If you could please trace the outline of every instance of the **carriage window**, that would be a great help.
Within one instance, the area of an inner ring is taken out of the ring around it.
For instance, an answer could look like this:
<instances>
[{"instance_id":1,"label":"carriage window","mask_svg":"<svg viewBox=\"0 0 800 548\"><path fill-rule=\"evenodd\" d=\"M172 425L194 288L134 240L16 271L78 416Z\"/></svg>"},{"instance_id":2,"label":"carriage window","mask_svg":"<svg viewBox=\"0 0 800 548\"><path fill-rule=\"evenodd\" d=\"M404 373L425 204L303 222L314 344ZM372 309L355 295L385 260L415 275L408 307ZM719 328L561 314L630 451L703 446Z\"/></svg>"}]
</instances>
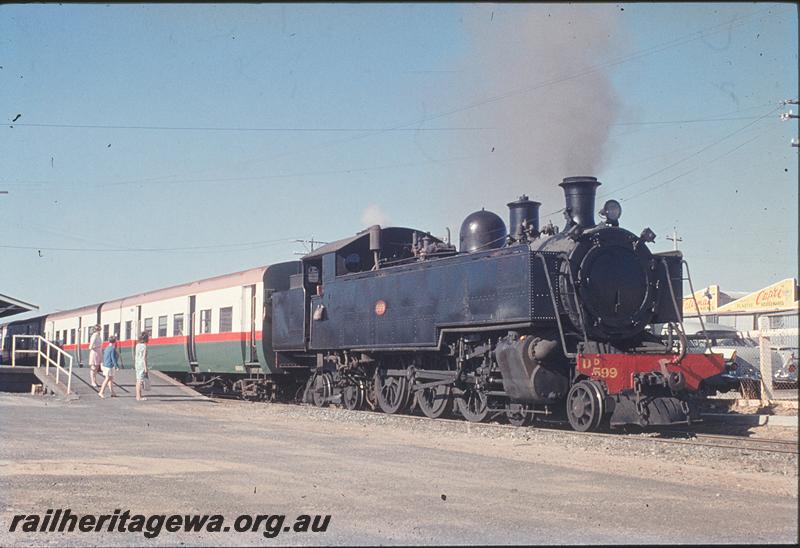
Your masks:
<instances>
[{"instance_id":1,"label":"carriage window","mask_svg":"<svg viewBox=\"0 0 800 548\"><path fill-rule=\"evenodd\" d=\"M120 328L120 324L121 323L118 322L114 323L114 329L113 334L118 338L119 338L121 333Z\"/></svg>"},{"instance_id":2,"label":"carriage window","mask_svg":"<svg viewBox=\"0 0 800 548\"><path fill-rule=\"evenodd\" d=\"M103 327L103 339L104 341L108 341L109 337L109 324L105 324Z\"/></svg>"},{"instance_id":3,"label":"carriage window","mask_svg":"<svg viewBox=\"0 0 800 548\"><path fill-rule=\"evenodd\" d=\"M219 332L232 332L232 307L220 308L220 319Z\"/></svg>"},{"instance_id":4,"label":"carriage window","mask_svg":"<svg viewBox=\"0 0 800 548\"><path fill-rule=\"evenodd\" d=\"M211 328L212 312L210 308L205 310L201 310L200 315L200 333L211 333Z\"/></svg>"},{"instance_id":5,"label":"carriage window","mask_svg":"<svg viewBox=\"0 0 800 548\"><path fill-rule=\"evenodd\" d=\"M76 329L71 329L70 332L69 342L70 344L74 344L77 342L76 339Z\"/></svg>"},{"instance_id":6,"label":"carriage window","mask_svg":"<svg viewBox=\"0 0 800 548\"><path fill-rule=\"evenodd\" d=\"M168 315L158 317L158 337L163 337L167 336L167 327Z\"/></svg>"},{"instance_id":7,"label":"carriage window","mask_svg":"<svg viewBox=\"0 0 800 548\"><path fill-rule=\"evenodd\" d=\"M184 316L181 312L181 314L175 314L173 318L173 336L179 336L183 335L183 328Z\"/></svg>"},{"instance_id":8,"label":"carriage window","mask_svg":"<svg viewBox=\"0 0 800 548\"><path fill-rule=\"evenodd\" d=\"M129 341L132 337L132 321L126 321L125 324L125 339Z\"/></svg>"},{"instance_id":9,"label":"carriage window","mask_svg":"<svg viewBox=\"0 0 800 548\"><path fill-rule=\"evenodd\" d=\"M152 329L152 325L153 321L152 318L146 318L144 321L144 331L146 331L150 337L153 335Z\"/></svg>"}]
</instances>

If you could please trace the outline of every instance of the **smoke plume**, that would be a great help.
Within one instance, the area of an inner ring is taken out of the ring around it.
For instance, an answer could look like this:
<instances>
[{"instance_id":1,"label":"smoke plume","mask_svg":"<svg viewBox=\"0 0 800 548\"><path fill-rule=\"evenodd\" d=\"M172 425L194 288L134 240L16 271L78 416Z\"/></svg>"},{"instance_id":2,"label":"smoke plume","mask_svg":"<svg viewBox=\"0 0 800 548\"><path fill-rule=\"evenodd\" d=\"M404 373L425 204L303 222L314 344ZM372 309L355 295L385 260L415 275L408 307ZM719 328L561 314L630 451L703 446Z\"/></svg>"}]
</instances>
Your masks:
<instances>
[{"instance_id":1,"label":"smoke plume","mask_svg":"<svg viewBox=\"0 0 800 548\"><path fill-rule=\"evenodd\" d=\"M458 133L459 146L481 159L468 164L475 167L463 181L468 191L461 194L462 205L473 210L483 205L506 217L505 204L525 192L533 200L542 201L543 222L549 213L563 207L563 194L556 185L566 176L597 175L608 152L610 129L620 109L620 103L609 74L610 68L596 68L621 54L619 44L625 44L619 22L619 8L612 5L540 5L480 5L468 10L464 22L470 38L459 95L462 105L471 106L449 117L461 125L496 128L490 131Z\"/></svg>"},{"instance_id":2,"label":"smoke plume","mask_svg":"<svg viewBox=\"0 0 800 548\"><path fill-rule=\"evenodd\" d=\"M386 213L382 209L378 204L369 204L362 213L361 218L362 226L367 227L377 224L382 226L386 226L389 224L390 220Z\"/></svg>"}]
</instances>

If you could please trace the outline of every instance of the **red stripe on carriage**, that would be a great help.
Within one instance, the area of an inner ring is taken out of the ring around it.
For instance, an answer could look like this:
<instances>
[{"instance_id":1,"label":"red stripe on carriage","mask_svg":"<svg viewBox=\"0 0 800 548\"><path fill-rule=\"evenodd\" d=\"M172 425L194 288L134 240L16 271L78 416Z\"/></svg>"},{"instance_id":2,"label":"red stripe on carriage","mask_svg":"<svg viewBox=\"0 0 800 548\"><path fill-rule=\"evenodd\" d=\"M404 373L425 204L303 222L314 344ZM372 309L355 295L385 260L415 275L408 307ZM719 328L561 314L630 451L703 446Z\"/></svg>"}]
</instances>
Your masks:
<instances>
[{"instance_id":1,"label":"red stripe on carriage","mask_svg":"<svg viewBox=\"0 0 800 548\"><path fill-rule=\"evenodd\" d=\"M196 335L195 340L196 343L220 342L240 342L248 340L250 333L248 332L229 332L225 333L205 333ZM262 331L256 331L256 340L261 340Z\"/></svg>"},{"instance_id":2,"label":"red stripe on carriage","mask_svg":"<svg viewBox=\"0 0 800 548\"><path fill-rule=\"evenodd\" d=\"M151 337L146 344L155 346L164 345L168 345L185 344L188 338L189 337L181 335L183 336L163 337ZM139 341L135 340L131 340L129 341L123 341L123 345L127 347L133 346Z\"/></svg>"},{"instance_id":3,"label":"red stripe on carriage","mask_svg":"<svg viewBox=\"0 0 800 548\"><path fill-rule=\"evenodd\" d=\"M228 332L224 333L207 333L195 335L195 343L224 342L236 342L247 341L250 334L249 332ZM156 346L159 345L166 345L185 344L189 337L184 335L183 336L163 337L154 337L149 339L148 344ZM117 342L118 348L132 348L138 341L134 339ZM63 345L63 350L67 351L74 350L78 344ZM256 341L262 340L262 331L256 331ZM81 350L89 350L89 344L80 344ZM105 341L103 345L103 349L109 344Z\"/></svg>"}]
</instances>

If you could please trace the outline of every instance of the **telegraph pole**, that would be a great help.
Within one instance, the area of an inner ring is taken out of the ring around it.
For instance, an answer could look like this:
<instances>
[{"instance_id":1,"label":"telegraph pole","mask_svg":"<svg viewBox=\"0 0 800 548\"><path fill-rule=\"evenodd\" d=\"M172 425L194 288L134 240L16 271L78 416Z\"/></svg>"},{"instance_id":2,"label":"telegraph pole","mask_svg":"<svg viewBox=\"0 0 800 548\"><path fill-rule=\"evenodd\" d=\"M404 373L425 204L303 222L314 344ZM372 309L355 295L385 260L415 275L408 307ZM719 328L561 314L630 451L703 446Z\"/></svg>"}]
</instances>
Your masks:
<instances>
[{"instance_id":1,"label":"telegraph pole","mask_svg":"<svg viewBox=\"0 0 800 548\"><path fill-rule=\"evenodd\" d=\"M781 121L788 121L792 119L796 119L800 118L797 114L794 114L791 108L788 113L782 113L780 117ZM782 105L798 105L799 101L796 99L789 99L782 101ZM791 146L795 148L799 148L800 144L797 140L793 138L791 142Z\"/></svg>"},{"instance_id":2,"label":"telegraph pole","mask_svg":"<svg viewBox=\"0 0 800 548\"><path fill-rule=\"evenodd\" d=\"M294 252L295 255L304 255L310 253L314 251L316 245L324 245L329 242L326 242L315 240L313 235L310 240L300 239L293 240L298 243L302 243L307 250L304 252Z\"/></svg>"},{"instance_id":3,"label":"telegraph pole","mask_svg":"<svg viewBox=\"0 0 800 548\"><path fill-rule=\"evenodd\" d=\"M678 242L682 242L683 241L681 237L679 237L677 232L676 227L673 227L673 231L672 236L667 236L666 239L674 242L674 251L678 251Z\"/></svg>"}]
</instances>

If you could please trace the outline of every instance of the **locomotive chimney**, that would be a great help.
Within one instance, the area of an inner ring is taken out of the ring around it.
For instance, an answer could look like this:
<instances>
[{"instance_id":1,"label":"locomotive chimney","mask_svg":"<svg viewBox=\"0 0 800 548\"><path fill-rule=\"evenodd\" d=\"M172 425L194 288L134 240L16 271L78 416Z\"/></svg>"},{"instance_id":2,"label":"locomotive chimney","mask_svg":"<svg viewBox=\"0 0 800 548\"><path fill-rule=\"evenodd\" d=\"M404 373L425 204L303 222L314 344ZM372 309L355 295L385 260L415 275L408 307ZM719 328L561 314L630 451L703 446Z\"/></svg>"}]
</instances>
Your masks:
<instances>
[{"instance_id":1,"label":"locomotive chimney","mask_svg":"<svg viewBox=\"0 0 800 548\"><path fill-rule=\"evenodd\" d=\"M558 184L564 189L566 211L570 220L569 225L577 225L583 228L590 228L595 226L594 214L596 189L600 184L595 177L583 176L571 177L564 178L562 183Z\"/></svg>"},{"instance_id":2,"label":"locomotive chimney","mask_svg":"<svg viewBox=\"0 0 800 548\"><path fill-rule=\"evenodd\" d=\"M527 195L522 194L518 200L508 203L509 213L509 231L512 237L519 240L522 235L522 223L530 224L536 233L539 229L539 208L541 204L538 202L529 200Z\"/></svg>"}]
</instances>

